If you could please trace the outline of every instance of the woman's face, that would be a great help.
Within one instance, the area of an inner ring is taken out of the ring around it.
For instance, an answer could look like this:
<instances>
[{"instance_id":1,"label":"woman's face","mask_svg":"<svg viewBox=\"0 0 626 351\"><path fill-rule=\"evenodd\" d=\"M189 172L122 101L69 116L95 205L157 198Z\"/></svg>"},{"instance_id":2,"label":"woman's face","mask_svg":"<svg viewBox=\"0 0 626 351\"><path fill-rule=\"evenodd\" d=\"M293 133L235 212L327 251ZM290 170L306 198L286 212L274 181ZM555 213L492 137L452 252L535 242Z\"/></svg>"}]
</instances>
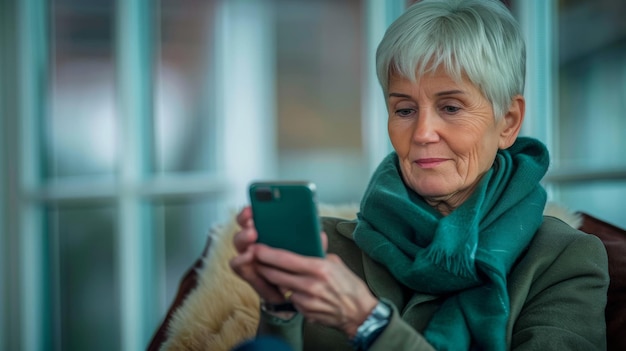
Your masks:
<instances>
[{"instance_id":1,"label":"woman's face","mask_svg":"<svg viewBox=\"0 0 626 351\"><path fill-rule=\"evenodd\" d=\"M491 104L475 86L464 78L461 82L454 81L441 67L432 74L426 74L416 83L398 76L391 76L387 99L388 117L388 130L392 145L398 154L402 175L406 184L442 213L446 214L458 206L470 196L481 177L492 165L498 148L508 148L513 142L518 132L511 138L509 133L511 124L510 112L496 122ZM521 104L521 114L523 118L523 98L517 96L512 106Z\"/></svg>"}]
</instances>

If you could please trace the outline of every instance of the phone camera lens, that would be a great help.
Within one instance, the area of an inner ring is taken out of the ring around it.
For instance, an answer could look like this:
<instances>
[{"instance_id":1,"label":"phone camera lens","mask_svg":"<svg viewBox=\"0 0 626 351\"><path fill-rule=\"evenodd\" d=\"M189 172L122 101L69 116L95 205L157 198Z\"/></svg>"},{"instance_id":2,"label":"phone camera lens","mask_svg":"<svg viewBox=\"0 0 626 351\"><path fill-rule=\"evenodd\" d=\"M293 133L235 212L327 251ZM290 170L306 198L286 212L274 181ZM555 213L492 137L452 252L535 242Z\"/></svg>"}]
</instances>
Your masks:
<instances>
[{"instance_id":1,"label":"phone camera lens","mask_svg":"<svg viewBox=\"0 0 626 351\"><path fill-rule=\"evenodd\" d=\"M272 189L268 188L257 188L255 192L255 196L257 200L262 201L271 201L273 197Z\"/></svg>"}]
</instances>

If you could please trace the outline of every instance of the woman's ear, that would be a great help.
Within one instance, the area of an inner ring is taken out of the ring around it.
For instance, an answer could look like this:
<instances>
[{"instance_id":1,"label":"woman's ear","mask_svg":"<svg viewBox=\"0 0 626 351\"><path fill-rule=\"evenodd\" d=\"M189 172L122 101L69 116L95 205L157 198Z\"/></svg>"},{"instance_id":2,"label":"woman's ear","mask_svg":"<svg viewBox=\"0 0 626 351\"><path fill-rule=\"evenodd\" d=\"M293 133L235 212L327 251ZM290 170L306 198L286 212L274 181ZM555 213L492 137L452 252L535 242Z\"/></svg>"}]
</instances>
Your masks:
<instances>
[{"instance_id":1,"label":"woman's ear","mask_svg":"<svg viewBox=\"0 0 626 351\"><path fill-rule=\"evenodd\" d=\"M500 139L498 145L500 149L505 149L511 146L515 141L521 129L521 126L524 119L525 111L525 98L521 95L516 95L512 100L512 102L508 110L500 122Z\"/></svg>"}]
</instances>

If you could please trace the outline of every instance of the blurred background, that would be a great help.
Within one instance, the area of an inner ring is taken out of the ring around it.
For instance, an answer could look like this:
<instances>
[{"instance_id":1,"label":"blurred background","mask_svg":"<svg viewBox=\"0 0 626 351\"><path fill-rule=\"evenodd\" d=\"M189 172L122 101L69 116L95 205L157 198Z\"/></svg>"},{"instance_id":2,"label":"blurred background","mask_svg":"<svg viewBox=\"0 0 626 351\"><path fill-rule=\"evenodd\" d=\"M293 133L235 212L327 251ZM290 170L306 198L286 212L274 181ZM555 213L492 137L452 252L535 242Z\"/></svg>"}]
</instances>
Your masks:
<instances>
[{"instance_id":1,"label":"blurred background","mask_svg":"<svg viewBox=\"0 0 626 351\"><path fill-rule=\"evenodd\" d=\"M246 186L255 179L305 179L317 182L319 202L333 204L357 203L374 167L390 149L386 133L386 114L383 98L375 80L373 54L386 27L411 1L395 0L0 0L0 350L144 350L172 300L181 277L201 253L209 231L246 203ZM551 150L552 166L544 181L551 199L572 210L585 212L626 228L626 51L626 2L619 0L507 0L526 34L528 47L527 110L524 134L540 138Z\"/></svg>"}]
</instances>

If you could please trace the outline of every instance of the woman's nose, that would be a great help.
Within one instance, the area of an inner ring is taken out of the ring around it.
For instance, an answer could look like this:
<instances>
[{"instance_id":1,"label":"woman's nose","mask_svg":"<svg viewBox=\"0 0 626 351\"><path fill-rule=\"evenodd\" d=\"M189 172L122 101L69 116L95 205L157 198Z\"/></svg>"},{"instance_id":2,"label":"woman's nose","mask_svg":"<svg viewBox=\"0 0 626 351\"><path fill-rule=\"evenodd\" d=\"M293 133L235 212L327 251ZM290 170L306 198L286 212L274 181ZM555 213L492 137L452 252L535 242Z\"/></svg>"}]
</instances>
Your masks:
<instances>
[{"instance_id":1,"label":"woman's nose","mask_svg":"<svg viewBox=\"0 0 626 351\"><path fill-rule=\"evenodd\" d=\"M419 144L425 144L435 142L440 138L437 131L437 126L438 118L435 113L431 110L421 110L415 122L413 134L413 141Z\"/></svg>"}]
</instances>

